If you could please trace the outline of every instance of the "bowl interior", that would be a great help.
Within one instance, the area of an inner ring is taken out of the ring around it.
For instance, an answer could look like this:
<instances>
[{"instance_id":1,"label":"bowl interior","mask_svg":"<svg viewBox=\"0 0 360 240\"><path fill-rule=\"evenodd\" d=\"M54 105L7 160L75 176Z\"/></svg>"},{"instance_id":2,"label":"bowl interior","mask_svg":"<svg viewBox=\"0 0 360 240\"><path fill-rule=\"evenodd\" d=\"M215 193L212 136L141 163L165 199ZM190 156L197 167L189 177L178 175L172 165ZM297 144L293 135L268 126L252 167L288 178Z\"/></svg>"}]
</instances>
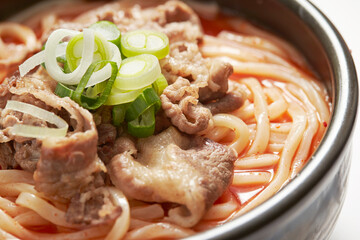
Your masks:
<instances>
[{"instance_id":1,"label":"bowl interior","mask_svg":"<svg viewBox=\"0 0 360 240\"><path fill-rule=\"evenodd\" d=\"M290 184L268 201L248 213L229 223L193 237L210 238L244 236L256 230L262 225L270 222L275 218L279 216L302 198L335 166L349 139L353 128L356 114L358 94L355 69L348 49L339 34L326 17L307 1L289 0L217 0L218 4L226 11L248 17L287 40L297 47L303 54L314 71L325 84L331 98L332 116L331 122L320 146L299 176L294 179ZM0 9L1 21L29 6L40 1L32 0L21 0L17 1L6 1Z\"/></svg>"}]
</instances>

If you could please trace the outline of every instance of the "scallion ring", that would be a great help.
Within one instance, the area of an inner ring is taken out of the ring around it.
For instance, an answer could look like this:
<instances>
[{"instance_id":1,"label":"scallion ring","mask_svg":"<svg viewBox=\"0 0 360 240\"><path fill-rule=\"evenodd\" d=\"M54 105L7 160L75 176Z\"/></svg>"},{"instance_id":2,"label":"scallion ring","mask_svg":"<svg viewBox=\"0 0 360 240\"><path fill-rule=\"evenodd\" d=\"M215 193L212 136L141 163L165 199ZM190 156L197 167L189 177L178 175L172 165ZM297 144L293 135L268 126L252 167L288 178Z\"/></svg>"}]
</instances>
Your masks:
<instances>
[{"instance_id":1,"label":"scallion ring","mask_svg":"<svg viewBox=\"0 0 360 240\"><path fill-rule=\"evenodd\" d=\"M124 122L125 118L126 109L128 105L126 104L118 104L120 105L115 105L112 110L112 121L114 126L118 127Z\"/></svg>"},{"instance_id":2,"label":"scallion ring","mask_svg":"<svg viewBox=\"0 0 360 240\"><path fill-rule=\"evenodd\" d=\"M152 84L159 76L161 74L161 70L160 65L158 59L154 55L148 54L143 54L137 56L128 58L122 61L116 80L114 84L115 87L121 90L133 90L140 89Z\"/></svg>"},{"instance_id":3,"label":"scallion ring","mask_svg":"<svg viewBox=\"0 0 360 240\"><path fill-rule=\"evenodd\" d=\"M115 105L132 102L133 101L140 95L143 90L143 89L134 90L126 91L117 90L114 86L105 104L106 105Z\"/></svg>"},{"instance_id":4,"label":"scallion ring","mask_svg":"<svg viewBox=\"0 0 360 240\"><path fill-rule=\"evenodd\" d=\"M134 31L128 32L122 36L121 41L121 52L127 57L131 57L142 54L150 54L154 55L159 59L164 58L169 52L169 41L168 37L164 34L160 32L149 30L138 30Z\"/></svg>"},{"instance_id":5,"label":"scallion ring","mask_svg":"<svg viewBox=\"0 0 360 240\"><path fill-rule=\"evenodd\" d=\"M11 135L26 137L43 139L49 137L65 137L68 129L68 125L66 121L53 113L38 107L31 104L21 102L17 101L9 100L4 108L7 109L12 110L24 113L45 121L49 123L53 124L59 128L52 128L35 126L29 125L15 124L10 130Z\"/></svg>"},{"instance_id":6,"label":"scallion ring","mask_svg":"<svg viewBox=\"0 0 360 240\"><path fill-rule=\"evenodd\" d=\"M126 111L126 115L125 117L128 122L133 120L137 118L142 114L149 108L154 106L155 113L156 112L160 109L161 105L161 101L157 94L153 88L146 88L129 106Z\"/></svg>"},{"instance_id":7,"label":"scallion ring","mask_svg":"<svg viewBox=\"0 0 360 240\"><path fill-rule=\"evenodd\" d=\"M46 69L49 75L54 79L59 82L70 85L78 84L80 79L85 73L88 68L92 62L94 49L94 31L88 29L84 29L83 33L84 37L84 46L82 50L82 57L79 65L73 72L66 74L62 71L58 65L56 57L56 47L60 41L64 38L68 36L73 36L74 31L63 29L58 29L53 32L49 37L46 43L45 50L45 63Z\"/></svg>"},{"instance_id":8,"label":"scallion ring","mask_svg":"<svg viewBox=\"0 0 360 240\"><path fill-rule=\"evenodd\" d=\"M168 86L168 83L166 79L163 74L160 74L160 75L152 85L154 89L158 95L159 96L163 93L164 89Z\"/></svg>"},{"instance_id":9,"label":"scallion ring","mask_svg":"<svg viewBox=\"0 0 360 240\"><path fill-rule=\"evenodd\" d=\"M25 76L25 75L37 66L44 63L45 61L45 54L44 50L35 54L31 57L26 60L20 65L19 66L19 72L21 77ZM59 44L56 46L56 51L55 55L57 58L65 55L67 46L67 44L68 43L64 42ZM77 34L80 32L75 32L75 31L71 34Z\"/></svg>"},{"instance_id":10,"label":"scallion ring","mask_svg":"<svg viewBox=\"0 0 360 240\"><path fill-rule=\"evenodd\" d=\"M148 109L141 115L139 117L132 121L128 122L128 131L131 135L139 138L143 138L148 137L154 134L155 128L155 107L153 106Z\"/></svg>"},{"instance_id":11,"label":"scallion ring","mask_svg":"<svg viewBox=\"0 0 360 240\"><path fill-rule=\"evenodd\" d=\"M59 93L59 91L55 91L56 94L60 94L64 97L64 95L68 96L80 105L85 108L90 110L98 108L106 102L108 97L109 96L118 71L116 63L111 61L105 60L107 61L101 61L91 64L77 86L75 90L71 90L70 88L67 88L68 93L63 92ZM89 98L83 95L86 86L91 76L99 64L110 64L112 68L112 73L110 78L107 82L105 87L102 93L98 97L94 98ZM59 89L63 89L62 85L57 84L60 86Z\"/></svg>"},{"instance_id":12,"label":"scallion ring","mask_svg":"<svg viewBox=\"0 0 360 240\"><path fill-rule=\"evenodd\" d=\"M82 32L74 37L70 40L66 49L66 57L70 70L73 71L79 66L82 58L82 51L84 47L87 47L86 45L84 46L84 37ZM92 63L97 62L103 60L108 60L110 55L109 50L106 39L96 32L94 32L94 45L93 58ZM99 70L104 66L102 65L98 65L96 70L95 71Z\"/></svg>"},{"instance_id":13,"label":"scallion ring","mask_svg":"<svg viewBox=\"0 0 360 240\"><path fill-rule=\"evenodd\" d=\"M119 49L120 47L120 45L121 33L117 26L112 22L108 21L98 21L90 26L89 28L99 33L106 38L107 41L111 42L117 46Z\"/></svg>"}]
</instances>

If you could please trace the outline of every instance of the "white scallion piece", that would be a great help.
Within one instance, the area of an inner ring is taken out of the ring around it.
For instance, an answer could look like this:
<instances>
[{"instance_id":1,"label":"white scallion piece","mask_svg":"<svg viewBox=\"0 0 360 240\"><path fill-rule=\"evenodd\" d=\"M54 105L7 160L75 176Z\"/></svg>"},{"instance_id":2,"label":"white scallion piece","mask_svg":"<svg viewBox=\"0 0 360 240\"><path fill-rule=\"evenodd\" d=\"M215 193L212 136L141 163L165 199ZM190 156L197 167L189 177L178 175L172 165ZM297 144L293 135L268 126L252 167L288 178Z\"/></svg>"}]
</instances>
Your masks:
<instances>
[{"instance_id":1,"label":"white scallion piece","mask_svg":"<svg viewBox=\"0 0 360 240\"><path fill-rule=\"evenodd\" d=\"M33 69L37 66L45 62L45 52L43 51L41 51L29 58L20 65L19 64L19 68L20 76L22 77L24 76ZM56 48L56 57L62 56L65 55L67 44L68 43L65 42L58 44Z\"/></svg>"},{"instance_id":2,"label":"white scallion piece","mask_svg":"<svg viewBox=\"0 0 360 240\"><path fill-rule=\"evenodd\" d=\"M53 128L34 126L29 125L15 124L10 130L10 134L17 136L44 139L42 138L55 137L65 137L68 129L68 125L66 121L53 113L38 107L30 104L17 101L9 100L6 105L5 109L12 110L24 113L48 122L49 123L53 124L59 128Z\"/></svg>"},{"instance_id":3,"label":"white scallion piece","mask_svg":"<svg viewBox=\"0 0 360 240\"><path fill-rule=\"evenodd\" d=\"M48 74L54 79L59 82L70 85L78 84L81 78L85 73L88 68L92 62L93 58L94 46L94 31L89 29L84 29L83 33L84 37L84 42L82 52L82 57L79 65L73 72L69 73L64 73L57 63L56 54L56 47L62 39L68 36L73 36L73 31L68 30L64 29L58 29L53 32L49 37L46 44L45 49L45 64Z\"/></svg>"},{"instance_id":4,"label":"white scallion piece","mask_svg":"<svg viewBox=\"0 0 360 240\"><path fill-rule=\"evenodd\" d=\"M125 59L121 64L117 77L113 85L120 90L135 90L143 88L153 83L161 74L161 70L159 62L156 56L149 54L143 54L139 55Z\"/></svg>"}]
</instances>

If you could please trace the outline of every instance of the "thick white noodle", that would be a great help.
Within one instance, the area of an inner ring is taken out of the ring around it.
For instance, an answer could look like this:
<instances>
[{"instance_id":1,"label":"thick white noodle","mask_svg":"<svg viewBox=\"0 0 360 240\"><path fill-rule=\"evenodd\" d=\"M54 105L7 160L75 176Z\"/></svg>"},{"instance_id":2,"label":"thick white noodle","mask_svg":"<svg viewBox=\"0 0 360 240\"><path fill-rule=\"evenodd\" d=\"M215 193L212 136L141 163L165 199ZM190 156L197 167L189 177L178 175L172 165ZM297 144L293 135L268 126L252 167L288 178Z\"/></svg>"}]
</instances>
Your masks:
<instances>
[{"instance_id":1,"label":"thick white noodle","mask_svg":"<svg viewBox=\"0 0 360 240\"><path fill-rule=\"evenodd\" d=\"M308 157L312 141L320 125L318 121L317 113L315 108L309 100L304 91L300 89L293 85L289 85L287 88L290 92L300 100L301 99L305 106L308 122L308 124L303 136L302 140L296 155L293 161L291 175L292 178L296 176L299 172Z\"/></svg>"},{"instance_id":2,"label":"thick white noodle","mask_svg":"<svg viewBox=\"0 0 360 240\"><path fill-rule=\"evenodd\" d=\"M256 135L254 140L250 148L247 153L247 155L263 153L265 151L269 141L270 133L270 126L269 117L265 95L259 82L259 81L253 78L245 79L243 81L252 92L254 96L255 117L257 122Z\"/></svg>"},{"instance_id":3,"label":"thick white noodle","mask_svg":"<svg viewBox=\"0 0 360 240\"><path fill-rule=\"evenodd\" d=\"M257 155L241 158L235 161L235 167L241 169L253 169L261 167L271 166L277 164L280 158L280 156L276 154L263 154L261 155Z\"/></svg>"},{"instance_id":4,"label":"thick white noodle","mask_svg":"<svg viewBox=\"0 0 360 240\"><path fill-rule=\"evenodd\" d=\"M120 190L114 187L110 187L108 188L112 198L112 201L117 205L121 207L122 211L121 215L116 219L115 223L106 237L105 240L116 240L121 239L124 237L128 230L130 225L130 208L127 199Z\"/></svg>"},{"instance_id":5,"label":"thick white noodle","mask_svg":"<svg viewBox=\"0 0 360 240\"><path fill-rule=\"evenodd\" d=\"M211 57L215 57L220 55L223 56L227 56L236 59L240 61L249 62L263 62L276 64L290 68L292 68L290 64L285 60L278 56L272 53L248 46L241 45L235 42L228 41L224 39L216 38L211 36L205 35L204 40L204 45L200 48L201 52L207 56Z\"/></svg>"},{"instance_id":6,"label":"thick white noodle","mask_svg":"<svg viewBox=\"0 0 360 240\"><path fill-rule=\"evenodd\" d=\"M280 190L287 180L289 176L292 160L298 147L299 146L307 124L307 119L306 114L302 108L297 104L293 102L289 104L288 112L293 120L292 128L286 140L280 159L276 173L269 185L253 199L238 212L231 217L234 218L252 209L269 198L273 195Z\"/></svg>"},{"instance_id":7,"label":"thick white noodle","mask_svg":"<svg viewBox=\"0 0 360 240\"><path fill-rule=\"evenodd\" d=\"M269 172L264 171L260 172L250 171L248 172L236 172L234 173L232 185L235 186L241 186L258 185L262 185L267 183L270 182L271 178L271 173Z\"/></svg>"},{"instance_id":8,"label":"thick white noodle","mask_svg":"<svg viewBox=\"0 0 360 240\"><path fill-rule=\"evenodd\" d=\"M213 220L211 221L224 219L228 217L239 207L238 204L237 200L233 194L229 191L225 191L223 194L222 199L224 198L225 201L221 203L215 204L209 209L203 218L203 220Z\"/></svg>"},{"instance_id":9,"label":"thick white noodle","mask_svg":"<svg viewBox=\"0 0 360 240\"><path fill-rule=\"evenodd\" d=\"M213 116L214 126L226 127L234 131L235 133L235 137L233 141L230 145L235 151L239 154L244 150L249 142L249 130L246 124L239 118L229 114L215 114L217 115ZM208 138L212 139L211 136L211 130L207 135Z\"/></svg>"},{"instance_id":10,"label":"thick white noodle","mask_svg":"<svg viewBox=\"0 0 360 240\"><path fill-rule=\"evenodd\" d=\"M40 198L33 194L25 192L21 192L16 201L16 204L20 205L20 206L28 208L34 211L40 215L43 218L50 222L51 222L56 225L71 228L79 228L81 227L73 224L70 224L66 221L65 212L62 211L58 209L44 200Z\"/></svg>"}]
</instances>

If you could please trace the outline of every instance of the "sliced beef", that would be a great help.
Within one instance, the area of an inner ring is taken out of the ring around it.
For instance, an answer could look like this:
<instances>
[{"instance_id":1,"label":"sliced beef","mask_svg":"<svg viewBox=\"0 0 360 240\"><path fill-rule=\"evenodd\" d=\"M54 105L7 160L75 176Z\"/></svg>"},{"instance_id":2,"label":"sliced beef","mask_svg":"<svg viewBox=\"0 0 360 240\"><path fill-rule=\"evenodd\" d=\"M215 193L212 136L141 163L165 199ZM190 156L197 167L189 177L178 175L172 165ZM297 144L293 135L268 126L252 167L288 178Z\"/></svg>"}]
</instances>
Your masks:
<instances>
[{"instance_id":1,"label":"sliced beef","mask_svg":"<svg viewBox=\"0 0 360 240\"><path fill-rule=\"evenodd\" d=\"M211 112L200 104L198 104L198 89L195 85L190 85L189 81L181 77L179 77L176 82L166 88L161 96L162 107L165 113L170 119L173 125L179 128L184 133L193 134L201 131L207 128L209 121L211 117Z\"/></svg>"},{"instance_id":2,"label":"sliced beef","mask_svg":"<svg viewBox=\"0 0 360 240\"><path fill-rule=\"evenodd\" d=\"M40 152L39 150L41 146L41 142L35 139L33 140L26 141L21 143L14 141L14 150L15 148L14 160L19 164L21 168L27 171L34 172L36 168L37 163L40 158Z\"/></svg>"},{"instance_id":3,"label":"sliced beef","mask_svg":"<svg viewBox=\"0 0 360 240\"><path fill-rule=\"evenodd\" d=\"M66 137L60 138L48 138L35 141L31 138L17 137L9 134L9 130L15 123L42 126L47 126L47 123L29 115L6 109L2 109L0 121L2 128L0 135L4 135L3 142L8 142L12 141L16 150L15 159L20 165L23 168L34 172L35 187L38 191L43 192L50 197L66 202L78 193L90 188L92 184L96 181L96 177L102 170L103 166L97 155L97 146L98 136L94 121L90 112L82 108L76 103L68 98L60 98L53 93L54 85L52 80L42 73L42 77L38 76L31 76L20 79L15 77L6 85L11 95L10 99L29 103L55 113L63 117L69 124L69 131Z\"/></svg>"},{"instance_id":4,"label":"sliced beef","mask_svg":"<svg viewBox=\"0 0 360 240\"><path fill-rule=\"evenodd\" d=\"M99 134L98 145L100 145L111 144L115 142L117 133L116 127L111 124L101 124L97 126L98 136Z\"/></svg>"},{"instance_id":5,"label":"sliced beef","mask_svg":"<svg viewBox=\"0 0 360 240\"><path fill-rule=\"evenodd\" d=\"M213 115L220 113L226 113L234 111L239 108L243 105L245 101L244 94L240 92L229 92L222 98L216 101L208 103L209 104L203 105L206 107L210 110Z\"/></svg>"},{"instance_id":6,"label":"sliced beef","mask_svg":"<svg viewBox=\"0 0 360 240\"><path fill-rule=\"evenodd\" d=\"M103 20L107 20L113 22L117 25L121 32L125 32L140 29L151 29L167 33L171 42L183 39L185 35L187 40L194 41L200 40L202 37L202 30L198 16L193 11L190 7L180 1L169 1L149 0L145 1L137 0L125 0L123 1L118 1L114 3L110 3L90 11L85 12L74 19L69 20L61 19L56 20L53 27L46 32L43 33L42 39L45 40L54 29L63 28L78 30L85 28L98 21Z\"/></svg>"},{"instance_id":7,"label":"sliced beef","mask_svg":"<svg viewBox=\"0 0 360 240\"><path fill-rule=\"evenodd\" d=\"M6 142L4 143L0 143L0 164L1 170L16 168L18 165L18 164L14 159L14 150L10 143Z\"/></svg>"},{"instance_id":8,"label":"sliced beef","mask_svg":"<svg viewBox=\"0 0 360 240\"><path fill-rule=\"evenodd\" d=\"M98 147L98 154L100 158L104 163L108 163L112 157L116 154L117 150L115 146L115 142L117 135L117 131L116 127L110 124L106 123L105 124L101 124L97 126L98 136L99 134Z\"/></svg>"},{"instance_id":9,"label":"sliced beef","mask_svg":"<svg viewBox=\"0 0 360 240\"><path fill-rule=\"evenodd\" d=\"M98 147L98 153L101 160L106 164L108 164L113 157L118 154L128 151L132 154L136 152L136 149L133 142L129 136L126 137L122 136L118 138L117 138L113 144L107 145L102 146L100 149Z\"/></svg>"},{"instance_id":10,"label":"sliced beef","mask_svg":"<svg viewBox=\"0 0 360 240\"><path fill-rule=\"evenodd\" d=\"M198 87L205 87L209 84L207 84L209 72L207 65L211 65L210 59L204 59L201 54L199 50L198 46L196 42L181 41L170 44L170 51L168 56L160 61L162 71L168 82L172 83L180 76L186 78L192 82Z\"/></svg>"},{"instance_id":11,"label":"sliced beef","mask_svg":"<svg viewBox=\"0 0 360 240\"><path fill-rule=\"evenodd\" d=\"M103 187L95 190L90 191L79 194L72 198L68 209L66 213L66 218L67 222L75 224L89 225L93 225L104 224L114 221L117 217L121 215L122 211L121 207L113 203L111 196L107 188Z\"/></svg>"},{"instance_id":12,"label":"sliced beef","mask_svg":"<svg viewBox=\"0 0 360 240\"><path fill-rule=\"evenodd\" d=\"M145 139L139 139L136 145L138 152L135 154L127 151L114 157L108 166L109 175L113 183L129 197L144 201L166 203L174 203L175 207L169 210L168 215L168 220L184 227L190 227L195 225L201 218L206 211L228 186L232 178L233 164L236 158L235 152L225 146L201 137L190 136L182 134L173 127L171 127L159 134Z\"/></svg>"},{"instance_id":13,"label":"sliced beef","mask_svg":"<svg viewBox=\"0 0 360 240\"><path fill-rule=\"evenodd\" d=\"M231 64L217 60L213 60L211 63L211 66L209 70L209 74L208 85L205 87L199 89L199 100L203 103L213 100L216 100L221 98L225 96L225 95L228 90L228 79L233 72L233 68Z\"/></svg>"}]
</instances>

